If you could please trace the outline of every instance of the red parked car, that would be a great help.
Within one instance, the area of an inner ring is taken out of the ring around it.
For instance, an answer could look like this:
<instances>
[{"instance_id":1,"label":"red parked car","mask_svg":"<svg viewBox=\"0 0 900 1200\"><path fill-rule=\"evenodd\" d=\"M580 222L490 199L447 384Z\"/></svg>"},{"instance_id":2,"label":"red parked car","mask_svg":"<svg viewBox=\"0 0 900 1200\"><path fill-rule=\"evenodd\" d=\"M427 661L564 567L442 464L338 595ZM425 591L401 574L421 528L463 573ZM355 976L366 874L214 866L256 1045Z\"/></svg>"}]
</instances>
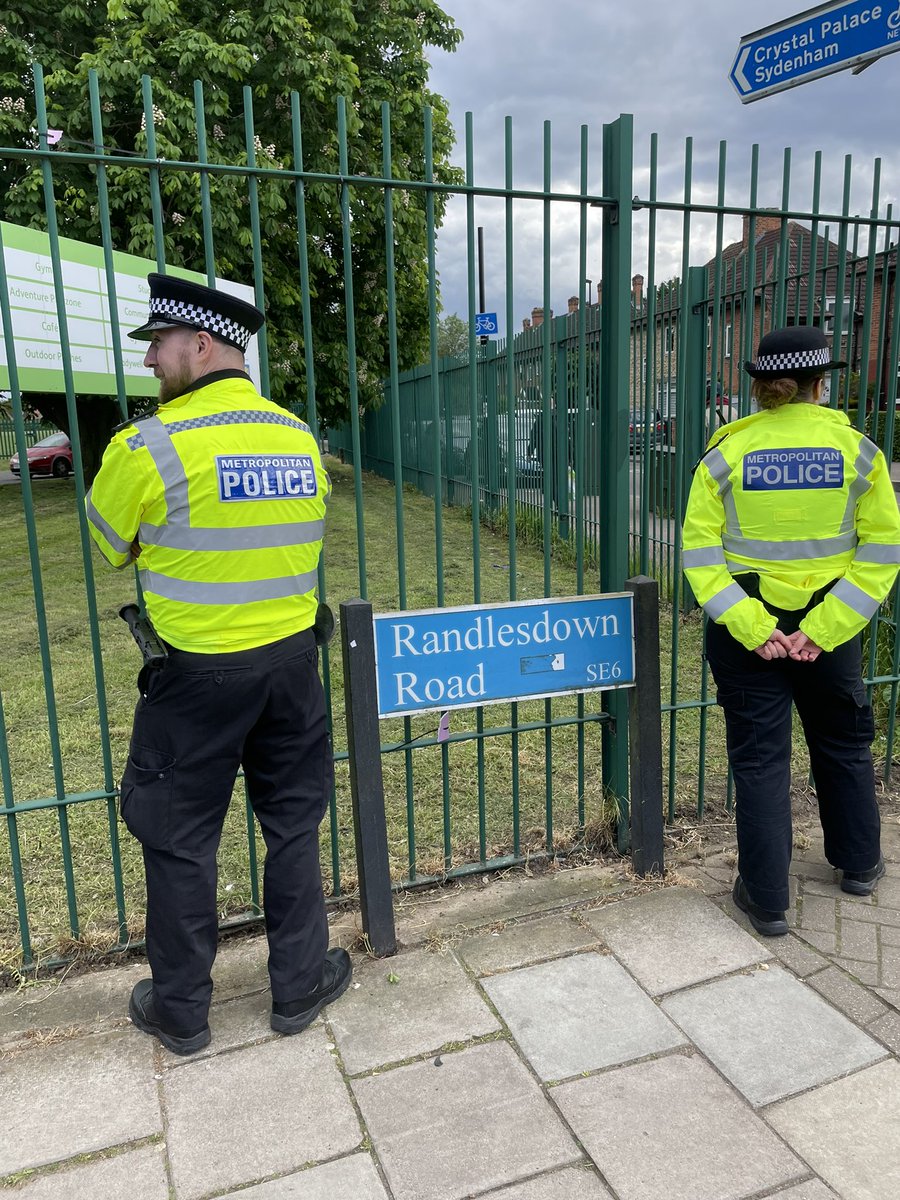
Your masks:
<instances>
[{"instance_id":1,"label":"red parked car","mask_svg":"<svg viewBox=\"0 0 900 1200\"><path fill-rule=\"evenodd\" d=\"M73 469L73 457L70 439L65 433L59 432L44 437L27 450L28 469L31 475L42 475L47 474L59 478L66 478ZM10 470L15 474L20 475L19 455L15 454L10 458Z\"/></svg>"}]
</instances>

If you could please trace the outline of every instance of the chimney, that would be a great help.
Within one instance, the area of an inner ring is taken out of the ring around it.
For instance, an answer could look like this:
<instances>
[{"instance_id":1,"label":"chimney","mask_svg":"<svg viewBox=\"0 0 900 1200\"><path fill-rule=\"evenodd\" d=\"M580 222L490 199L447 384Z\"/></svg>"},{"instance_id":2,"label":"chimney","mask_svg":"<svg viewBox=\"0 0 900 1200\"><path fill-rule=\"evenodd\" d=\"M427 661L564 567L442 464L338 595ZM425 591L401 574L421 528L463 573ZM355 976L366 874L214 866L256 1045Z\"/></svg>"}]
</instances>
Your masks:
<instances>
[{"instance_id":1,"label":"chimney","mask_svg":"<svg viewBox=\"0 0 900 1200\"><path fill-rule=\"evenodd\" d=\"M531 319L532 327L537 328L543 324L543 307L534 307L532 310Z\"/></svg>"},{"instance_id":2,"label":"chimney","mask_svg":"<svg viewBox=\"0 0 900 1200\"><path fill-rule=\"evenodd\" d=\"M643 302L643 298L644 276L637 274L632 277L632 297L635 307L640 308Z\"/></svg>"},{"instance_id":3,"label":"chimney","mask_svg":"<svg viewBox=\"0 0 900 1200\"><path fill-rule=\"evenodd\" d=\"M779 210L771 209L756 214L755 233L757 239L766 234L781 230L781 218ZM750 225L750 214L743 214L742 245L745 249L749 247Z\"/></svg>"},{"instance_id":4,"label":"chimney","mask_svg":"<svg viewBox=\"0 0 900 1200\"><path fill-rule=\"evenodd\" d=\"M573 296L568 299L568 314L571 315L577 313L579 306L579 299L577 296Z\"/></svg>"}]
</instances>

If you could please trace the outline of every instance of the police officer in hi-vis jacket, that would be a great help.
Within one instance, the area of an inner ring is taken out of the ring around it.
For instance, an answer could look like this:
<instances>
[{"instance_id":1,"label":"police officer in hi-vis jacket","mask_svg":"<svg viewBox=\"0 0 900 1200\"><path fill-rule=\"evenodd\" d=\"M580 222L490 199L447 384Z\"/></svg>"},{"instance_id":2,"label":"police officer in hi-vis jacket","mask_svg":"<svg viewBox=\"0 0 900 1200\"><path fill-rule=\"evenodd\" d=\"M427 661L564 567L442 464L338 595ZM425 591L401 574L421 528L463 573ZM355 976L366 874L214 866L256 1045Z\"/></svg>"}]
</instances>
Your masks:
<instances>
[{"instance_id":1,"label":"police officer in hi-vis jacket","mask_svg":"<svg viewBox=\"0 0 900 1200\"><path fill-rule=\"evenodd\" d=\"M719 429L695 471L683 529L684 572L707 616L706 653L725 717L728 753L735 782L739 870L732 898L761 935L787 933L788 875L792 844L790 789L792 702L799 713L809 751L827 860L842 871L841 888L851 894L870 895L884 872L871 750L875 724L861 677L861 633L891 589L900 564L900 515L884 454L840 412L822 406L826 371L847 366L832 359L825 335L818 327L798 326L773 331L760 340L756 361L745 364L760 411Z\"/></svg>"},{"instance_id":2,"label":"police officer in hi-vis jacket","mask_svg":"<svg viewBox=\"0 0 900 1200\"><path fill-rule=\"evenodd\" d=\"M333 767L315 637L316 583L330 483L308 425L258 394L244 367L245 348L264 322L262 311L228 294L162 274L150 274L150 320L129 335L150 343L144 361L160 381L158 409L115 432L86 501L90 532L104 556L118 569L137 562L148 617L168 652L160 665L143 667L129 756L120 787L122 820L142 845L147 885L146 946L152 977L135 985L128 1009L133 1022L177 1054L191 1054L209 1043L210 973L217 949L217 848L238 770L243 767L247 791L267 847L264 894L274 1030L296 1034L350 983L351 963L344 949L330 949L319 863L318 828L331 795Z\"/></svg>"}]
</instances>

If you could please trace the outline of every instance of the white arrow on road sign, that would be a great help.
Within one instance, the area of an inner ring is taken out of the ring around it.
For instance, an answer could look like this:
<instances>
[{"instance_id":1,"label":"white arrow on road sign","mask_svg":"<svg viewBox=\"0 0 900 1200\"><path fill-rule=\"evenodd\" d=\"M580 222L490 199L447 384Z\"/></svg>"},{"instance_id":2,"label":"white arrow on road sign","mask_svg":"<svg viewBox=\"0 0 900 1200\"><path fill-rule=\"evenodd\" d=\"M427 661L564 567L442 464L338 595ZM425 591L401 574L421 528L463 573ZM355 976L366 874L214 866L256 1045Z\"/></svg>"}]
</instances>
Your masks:
<instances>
[{"instance_id":1,"label":"white arrow on road sign","mask_svg":"<svg viewBox=\"0 0 900 1200\"><path fill-rule=\"evenodd\" d=\"M750 55L750 47L745 47L739 53L738 58L733 71L733 77L738 86L738 90L745 94L751 90L751 85L749 81L746 77L743 70Z\"/></svg>"}]
</instances>

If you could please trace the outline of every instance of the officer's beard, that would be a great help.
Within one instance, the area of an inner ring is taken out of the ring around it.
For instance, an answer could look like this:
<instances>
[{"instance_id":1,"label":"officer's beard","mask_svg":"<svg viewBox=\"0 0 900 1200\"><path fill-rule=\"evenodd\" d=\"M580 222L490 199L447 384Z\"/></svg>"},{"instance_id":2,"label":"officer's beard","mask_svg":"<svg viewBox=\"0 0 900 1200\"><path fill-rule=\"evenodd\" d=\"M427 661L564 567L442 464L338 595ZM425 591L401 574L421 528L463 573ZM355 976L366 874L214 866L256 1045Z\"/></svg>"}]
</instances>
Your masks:
<instances>
[{"instance_id":1,"label":"officer's beard","mask_svg":"<svg viewBox=\"0 0 900 1200\"><path fill-rule=\"evenodd\" d=\"M177 364L168 370L166 374L160 379L159 402L163 404L183 394L189 390L194 377L190 367L190 348L185 347L181 358Z\"/></svg>"}]
</instances>

